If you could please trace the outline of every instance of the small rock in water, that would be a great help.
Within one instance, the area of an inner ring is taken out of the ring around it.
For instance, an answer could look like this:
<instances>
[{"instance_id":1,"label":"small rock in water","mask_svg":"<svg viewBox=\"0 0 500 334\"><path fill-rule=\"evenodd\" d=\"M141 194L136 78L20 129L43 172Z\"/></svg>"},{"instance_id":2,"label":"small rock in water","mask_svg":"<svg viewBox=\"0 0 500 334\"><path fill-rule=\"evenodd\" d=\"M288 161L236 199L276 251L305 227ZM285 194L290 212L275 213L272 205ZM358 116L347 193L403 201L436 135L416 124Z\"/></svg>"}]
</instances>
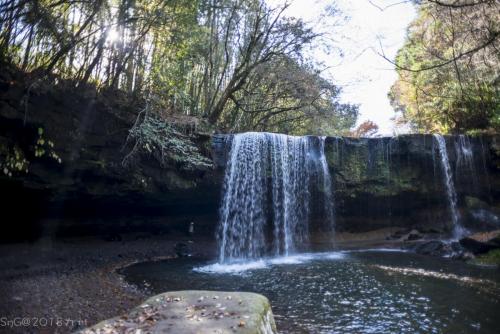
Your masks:
<instances>
[{"instance_id":1,"label":"small rock in water","mask_svg":"<svg viewBox=\"0 0 500 334\"><path fill-rule=\"evenodd\" d=\"M412 241L422 239L422 237L423 237L421 233L414 229L415 230L411 230L406 237L406 241Z\"/></svg>"},{"instance_id":2,"label":"small rock in water","mask_svg":"<svg viewBox=\"0 0 500 334\"><path fill-rule=\"evenodd\" d=\"M175 243L174 250L175 252L178 257L190 257L192 254L191 246L185 243L180 242L176 244Z\"/></svg>"},{"instance_id":3,"label":"small rock in water","mask_svg":"<svg viewBox=\"0 0 500 334\"><path fill-rule=\"evenodd\" d=\"M474 259L475 257L473 253L466 251L459 253L458 255L454 257L456 259L466 261Z\"/></svg>"},{"instance_id":4,"label":"small rock in water","mask_svg":"<svg viewBox=\"0 0 500 334\"><path fill-rule=\"evenodd\" d=\"M452 251L450 246L444 242L440 240L433 240L426 242L415 247L414 251L418 254L424 255L437 256L444 256L450 254L451 254Z\"/></svg>"},{"instance_id":5,"label":"small rock in water","mask_svg":"<svg viewBox=\"0 0 500 334\"><path fill-rule=\"evenodd\" d=\"M495 249L500 248L500 234L500 230L482 233L477 233L464 238L459 241L461 246L465 248L474 254L479 254L486 253L491 250Z\"/></svg>"}]
</instances>

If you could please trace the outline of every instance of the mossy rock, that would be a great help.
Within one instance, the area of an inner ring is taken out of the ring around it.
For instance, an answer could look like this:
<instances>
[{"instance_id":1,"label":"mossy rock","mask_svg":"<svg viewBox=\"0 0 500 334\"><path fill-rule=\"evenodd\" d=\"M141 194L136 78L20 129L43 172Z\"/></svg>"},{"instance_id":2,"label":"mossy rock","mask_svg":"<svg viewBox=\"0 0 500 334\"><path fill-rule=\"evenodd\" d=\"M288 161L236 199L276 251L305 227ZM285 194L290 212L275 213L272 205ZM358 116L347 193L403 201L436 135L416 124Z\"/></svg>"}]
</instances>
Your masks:
<instances>
[{"instance_id":1,"label":"mossy rock","mask_svg":"<svg viewBox=\"0 0 500 334\"><path fill-rule=\"evenodd\" d=\"M150 298L126 315L106 320L92 327L80 331L81 334L118 333L128 332L135 333L177 333L190 334L207 333L232 334L236 333L243 334L273 334L277 332L270 304L267 298L256 293L237 292L201 291L189 290L163 293Z\"/></svg>"},{"instance_id":2,"label":"mossy rock","mask_svg":"<svg viewBox=\"0 0 500 334\"><path fill-rule=\"evenodd\" d=\"M488 204L478 198L470 196L466 196L465 199L466 204L467 208L472 209L485 209L489 207Z\"/></svg>"},{"instance_id":3,"label":"mossy rock","mask_svg":"<svg viewBox=\"0 0 500 334\"><path fill-rule=\"evenodd\" d=\"M483 265L491 265L500 266L500 249L490 250L489 252L476 257L472 262L473 263Z\"/></svg>"}]
</instances>

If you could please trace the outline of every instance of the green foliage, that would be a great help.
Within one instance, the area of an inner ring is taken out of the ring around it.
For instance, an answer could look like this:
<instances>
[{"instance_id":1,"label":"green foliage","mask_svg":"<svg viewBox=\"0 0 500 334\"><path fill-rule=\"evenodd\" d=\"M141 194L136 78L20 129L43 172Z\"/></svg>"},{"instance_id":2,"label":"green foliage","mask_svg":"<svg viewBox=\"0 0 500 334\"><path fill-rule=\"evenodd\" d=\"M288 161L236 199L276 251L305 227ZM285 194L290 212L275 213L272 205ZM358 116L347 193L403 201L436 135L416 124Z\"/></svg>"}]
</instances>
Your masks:
<instances>
[{"instance_id":1,"label":"green foliage","mask_svg":"<svg viewBox=\"0 0 500 334\"><path fill-rule=\"evenodd\" d=\"M251 129L255 131L266 131L302 135L314 134L321 135L342 135L355 124L358 114L358 106L340 103L340 88L321 77L313 66L287 57L283 57L261 66L257 70L255 74L251 76L245 90L234 94L233 98L228 105L221 121L221 126L231 132L239 132Z\"/></svg>"},{"instance_id":2,"label":"green foliage","mask_svg":"<svg viewBox=\"0 0 500 334\"><path fill-rule=\"evenodd\" d=\"M500 265L500 249L494 249L496 250L492 250L485 254L480 255L473 260L473 263L485 265Z\"/></svg>"},{"instance_id":3,"label":"green foliage","mask_svg":"<svg viewBox=\"0 0 500 334\"><path fill-rule=\"evenodd\" d=\"M421 2L417 19L410 26L406 43L399 51L396 60L399 78L391 89L389 96L395 109L401 113L402 120L410 124L414 131L423 132L472 132L480 130L499 129L500 121L500 102L498 69L500 65L500 54L497 47L500 24L499 3L494 1L485 1L473 7L453 8L427 2Z\"/></svg>"},{"instance_id":4,"label":"green foliage","mask_svg":"<svg viewBox=\"0 0 500 334\"><path fill-rule=\"evenodd\" d=\"M0 143L0 172L9 177L13 176L16 174L23 173L27 174L29 171L29 165L31 160L39 158L47 157L56 161L62 163L61 159L54 149L54 143L50 140L44 137L44 129L40 127L37 130L37 138L35 142L27 147L14 143Z\"/></svg>"},{"instance_id":5,"label":"green foliage","mask_svg":"<svg viewBox=\"0 0 500 334\"><path fill-rule=\"evenodd\" d=\"M5 176L12 177L16 173L28 173L29 161L25 157L24 152L16 145L9 149L8 147L0 146L0 157L4 155L4 159L0 161L0 169Z\"/></svg>"},{"instance_id":6,"label":"green foliage","mask_svg":"<svg viewBox=\"0 0 500 334\"><path fill-rule=\"evenodd\" d=\"M40 127L39 129L38 127L38 138L35 144L34 149L34 154L36 158L42 157L46 155L50 158L56 161L60 164L62 163L62 159L59 156L54 149L54 144L51 140L47 140L44 136L44 129Z\"/></svg>"},{"instance_id":7,"label":"green foliage","mask_svg":"<svg viewBox=\"0 0 500 334\"><path fill-rule=\"evenodd\" d=\"M156 117L146 115L142 121L134 126L130 131L128 141L129 143L133 142L133 146L130 152L123 161L125 165L130 164L142 154L151 155L163 166L171 165L173 163L177 165L182 169L187 170L202 169L211 167L211 161L200 153L197 147L190 138L176 129L176 127Z\"/></svg>"},{"instance_id":8,"label":"green foliage","mask_svg":"<svg viewBox=\"0 0 500 334\"><path fill-rule=\"evenodd\" d=\"M304 21L284 16L285 4L272 9L264 0L111 0L88 1L10 0L0 5L0 58L9 60L31 74L35 83L41 78L78 86L91 83L102 89L121 89L133 97L143 101L155 96L159 102L157 110L158 117L177 115L195 117L209 124L210 128L229 132L254 130L286 132L292 134L316 133L325 134L338 134L348 131L357 118L357 106L339 103L340 89L331 82L322 78L318 69L307 61L304 50L312 45L318 35ZM43 155L45 148L40 148L36 155ZM338 15L333 11L327 15Z\"/></svg>"}]
</instances>

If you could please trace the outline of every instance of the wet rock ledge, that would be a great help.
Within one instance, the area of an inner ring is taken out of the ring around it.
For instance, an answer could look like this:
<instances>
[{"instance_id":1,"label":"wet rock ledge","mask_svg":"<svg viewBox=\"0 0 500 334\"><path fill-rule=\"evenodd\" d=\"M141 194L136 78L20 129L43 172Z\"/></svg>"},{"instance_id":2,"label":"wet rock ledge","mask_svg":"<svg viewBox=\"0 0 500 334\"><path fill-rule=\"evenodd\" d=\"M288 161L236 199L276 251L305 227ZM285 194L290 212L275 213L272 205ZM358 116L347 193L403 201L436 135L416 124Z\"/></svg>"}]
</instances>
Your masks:
<instances>
[{"instance_id":1,"label":"wet rock ledge","mask_svg":"<svg viewBox=\"0 0 500 334\"><path fill-rule=\"evenodd\" d=\"M243 292L193 291L168 292L151 297L142 304L132 310L128 314L106 320L79 332L81 334L120 333L183 333L187 334L210 333L224 334L228 333L251 334L273 334L277 332L270 304L267 298L259 294Z\"/></svg>"}]
</instances>

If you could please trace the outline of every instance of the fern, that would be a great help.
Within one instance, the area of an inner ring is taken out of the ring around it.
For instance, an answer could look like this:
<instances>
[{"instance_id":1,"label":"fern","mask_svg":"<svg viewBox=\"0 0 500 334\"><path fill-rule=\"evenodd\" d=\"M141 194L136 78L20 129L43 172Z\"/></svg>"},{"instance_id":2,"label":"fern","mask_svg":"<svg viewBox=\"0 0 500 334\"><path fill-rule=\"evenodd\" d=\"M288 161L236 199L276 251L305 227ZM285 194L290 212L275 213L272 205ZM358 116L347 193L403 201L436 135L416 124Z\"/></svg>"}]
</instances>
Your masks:
<instances>
[{"instance_id":1,"label":"fern","mask_svg":"<svg viewBox=\"0 0 500 334\"><path fill-rule=\"evenodd\" d=\"M183 134L174 126L156 117L145 114L142 121L138 120L134 126L129 131L128 143L133 142L133 148L125 158L123 162L126 165L130 164L139 154L148 154L152 156L164 167L175 164L184 170L207 169L212 167L212 162L206 157L201 154L198 148L193 142L190 137Z\"/></svg>"}]
</instances>

